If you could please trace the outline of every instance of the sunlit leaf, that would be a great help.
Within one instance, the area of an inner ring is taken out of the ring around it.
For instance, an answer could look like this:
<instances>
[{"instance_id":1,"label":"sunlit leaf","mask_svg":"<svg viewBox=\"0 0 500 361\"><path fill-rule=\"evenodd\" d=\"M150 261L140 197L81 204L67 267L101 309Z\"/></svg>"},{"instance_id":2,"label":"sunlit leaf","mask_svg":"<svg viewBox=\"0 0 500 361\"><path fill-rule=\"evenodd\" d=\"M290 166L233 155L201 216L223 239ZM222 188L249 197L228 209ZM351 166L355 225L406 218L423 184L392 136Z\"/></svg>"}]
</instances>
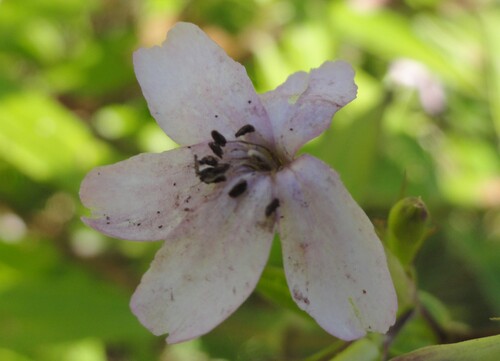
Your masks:
<instances>
[{"instance_id":1,"label":"sunlit leaf","mask_svg":"<svg viewBox=\"0 0 500 361\"><path fill-rule=\"evenodd\" d=\"M392 60L399 57L405 57L421 61L436 71L445 78L454 83L459 82L470 85L469 74L465 74L457 67L451 66L445 56L418 37L412 28L409 20L399 13L386 10L381 10L369 12L363 12L348 6L341 2L332 2L330 13L332 23L346 38L370 52L386 60Z\"/></svg>"},{"instance_id":2,"label":"sunlit leaf","mask_svg":"<svg viewBox=\"0 0 500 361\"><path fill-rule=\"evenodd\" d=\"M18 92L0 97L0 157L13 165L23 173L38 181L50 181L66 187L74 187L86 170L100 163L110 154L109 148L94 138L77 117L48 97L32 92Z\"/></svg>"}]
</instances>

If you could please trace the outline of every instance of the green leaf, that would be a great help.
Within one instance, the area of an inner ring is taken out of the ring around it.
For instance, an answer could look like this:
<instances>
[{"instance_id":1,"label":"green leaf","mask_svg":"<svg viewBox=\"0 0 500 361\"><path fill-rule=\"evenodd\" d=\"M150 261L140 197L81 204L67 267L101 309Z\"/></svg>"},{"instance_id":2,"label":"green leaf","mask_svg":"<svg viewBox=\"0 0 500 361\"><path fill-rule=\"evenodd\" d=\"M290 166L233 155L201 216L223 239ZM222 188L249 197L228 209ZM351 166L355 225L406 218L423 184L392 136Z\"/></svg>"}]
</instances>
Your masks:
<instances>
[{"instance_id":1,"label":"green leaf","mask_svg":"<svg viewBox=\"0 0 500 361\"><path fill-rule=\"evenodd\" d=\"M500 354L500 335L471 340L453 344L444 345L440 345L425 347L405 355L402 355L390 360L393 361L447 361L451 360L456 361L497 361Z\"/></svg>"},{"instance_id":2,"label":"green leaf","mask_svg":"<svg viewBox=\"0 0 500 361\"><path fill-rule=\"evenodd\" d=\"M305 146L303 150L307 153L313 154L329 164L341 175L341 179L355 199L359 201L363 198L367 185L374 167L374 161L376 157L378 144L380 139L381 123L383 111L385 106L383 101L374 109L370 109L370 113L361 115L346 124L334 123L331 129L327 130L321 137Z\"/></svg>"},{"instance_id":3,"label":"green leaf","mask_svg":"<svg viewBox=\"0 0 500 361\"><path fill-rule=\"evenodd\" d=\"M31 242L25 246L0 244L0 272L2 276L2 284L0 288L0 347L6 347L28 353L36 352L39 346L53 343L70 342L86 338L96 338L112 342L147 342L152 339L147 330L140 325L129 309L129 299L132 291L127 291L113 283L101 280L98 273L93 274L86 269L62 259L48 242L39 239L38 246Z\"/></svg>"},{"instance_id":4,"label":"green leaf","mask_svg":"<svg viewBox=\"0 0 500 361\"><path fill-rule=\"evenodd\" d=\"M279 267L267 266L263 272L260 280L256 288L257 293L266 299L273 303L297 312L303 314L291 297L283 269Z\"/></svg>"},{"instance_id":5,"label":"green leaf","mask_svg":"<svg viewBox=\"0 0 500 361\"><path fill-rule=\"evenodd\" d=\"M399 332L396 336L391 346L391 354L397 355L406 353L421 347L437 344L438 341L433 329L430 326L426 320L421 317L416 317L409 320Z\"/></svg>"},{"instance_id":6,"label":"green leaf","mask_svg":"<svg viewBox=\"0 0 500 361\"><path fill-rule=\"evenodd\" d=\"M500 44L498 40L498 35L500 32L500 10L498 8L485 11L480 18L485 38L484 41L486 48L486 65L487 67L485 77L487 91L487 95L489 99L490 112L497 132L497 137L500 137L500 103L498 100L500 96Z\"/></svg>"},{"instance_id":7,"label":"green leaf","mask_svg":"<svg viewBox=\"0 0 500 361\"><path fill-rule=\"evenodd\" d=\"M383 10L368 12L357 11L341 2L332 2L330 14L333 26L350 42L355 44L383 59L392 60L398 57L405 57L417 60L422 62L437 72L452 84L460 84L468 88L473 83L469 75L459 67L451 65L448 59L434 47L417 36L412 27L411 20L396 12L387 10Z\"/></svg>"},{"instance_id":8,"label":"green leaf","mask_svg":"<svg viewBox=\"0 0 500 361\"><path fill-rule=\"evenodd\" d=\"M396 290L398 301L398 316L406 312L415 305L415 300L416 286L414 280L410 278L397 257L393 255L390 251L386 250L387 261L391 276Z\"/></svg>"},{"instance_id":9,"label":"green leaf","mask_svg":"<svg viewBox=\"0 0 500 361\"><path fill-rule=\"evenodd\" d=\"M84 173L92 167L102 162L110 153L109 148L95 139L79 119L55 101L43 95L32 92L25 92L19 91L0 97L0 157L34 180L52 182L70 189L79 183Z\"/></svg>"},{"instance_id":10,"label":"green leaf","mask_svg":"<svg viewBox=\"0 0 500 361\"><path fill-rule=\"evenodd\" d=\"M352 344L343 351L333 358L331 361L374 361L379 360L380 356L380 351L377 345L372 341L368 339L360 339Z\"/></svg>"}]
</instances>

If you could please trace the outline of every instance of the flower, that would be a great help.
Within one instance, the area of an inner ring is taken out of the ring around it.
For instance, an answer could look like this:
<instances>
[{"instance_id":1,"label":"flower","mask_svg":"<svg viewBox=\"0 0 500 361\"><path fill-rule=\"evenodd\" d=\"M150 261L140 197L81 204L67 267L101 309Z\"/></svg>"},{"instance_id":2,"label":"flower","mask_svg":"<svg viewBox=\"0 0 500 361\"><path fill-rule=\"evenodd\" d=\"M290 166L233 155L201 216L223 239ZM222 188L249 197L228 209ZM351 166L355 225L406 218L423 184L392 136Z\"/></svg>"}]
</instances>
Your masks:
<instances>
[{"instance_id":1,"label":"flower","mask_svg":"<svg viewBox=\"0 0 500 361\"><path fill-rule=\"evenodd\" d=\"M81 185L80 196L85 206L91 209L92 217L82 219L87 225L110 236L140 241L166 240L131 299L131 308L140 321L156 335L168 333L167 342L174 343L191 339L207 333L234 312L252 292L266 263L275 231L280 233L287 282L297 305L312 316L326 331L344 340L360 339L367 331L384 332L394 323L397 303L383 248L367 216L351 197L336 173L321 161L308 155L294 157L299 147L328 128L335 112L355 98L354 72L346 62L326 62L317 69L293 74L277 89L257 96L243 66L231 59L195 25L180 22L171 30L162 46L138 50L134 55L135 71L151 112L161 127L181 147L159 154L141 154L113 165L96 168L88 174Z\"/></svg>"}]
</instances>

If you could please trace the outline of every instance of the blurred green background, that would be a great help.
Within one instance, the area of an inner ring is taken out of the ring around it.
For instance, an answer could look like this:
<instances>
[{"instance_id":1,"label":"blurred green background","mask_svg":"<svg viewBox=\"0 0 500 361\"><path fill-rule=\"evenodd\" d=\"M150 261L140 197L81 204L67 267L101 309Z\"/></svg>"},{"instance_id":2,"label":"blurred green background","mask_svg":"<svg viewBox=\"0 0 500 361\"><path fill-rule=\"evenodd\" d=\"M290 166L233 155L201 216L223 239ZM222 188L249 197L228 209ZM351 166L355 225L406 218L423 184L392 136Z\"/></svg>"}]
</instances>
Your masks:
<instances>
[{"instance_id":1,"label":"blurred green background","mask_svg":"<svg viewBox=\"0 0 500 361\"><path fill-rule=\"evenodd\" d=\"M327 360L328 351L343 346L292 305L280 273L279 246L275 250L257 292L228 320L202 339L167 347L162 337L153 336L139 324L128 308L129 298L160 244L135 243L107 238L82 224L79 218L85 213L77 195L81 179L94 166L112 163L141 152L159 152L175 146L152 120L132 70L132 52L139 47L161 44L168 29L177 21L196 22L234 58L244 64L259 93L275 88L293 72L319 66L324 60L343 59L354 65L359 88L358 99L337 114L330 129L303 149L326 161L340 173L347 187L373 220L381 227L404 187L406 195L421 196L432 216L432 233L416 261L418 286L438 309L472 338L496 333L500 324L489 319L500 314L500 10L495 1L405 0L302 1L298 0L133 0L0 0L0 361L48 360L81 361L124 360ZM416 320L405 331L405 335L390 351L391 356L444 340ZM377 360L378 353L370 343L362 357L353 359Z\"/></svg>"}]
</instances>

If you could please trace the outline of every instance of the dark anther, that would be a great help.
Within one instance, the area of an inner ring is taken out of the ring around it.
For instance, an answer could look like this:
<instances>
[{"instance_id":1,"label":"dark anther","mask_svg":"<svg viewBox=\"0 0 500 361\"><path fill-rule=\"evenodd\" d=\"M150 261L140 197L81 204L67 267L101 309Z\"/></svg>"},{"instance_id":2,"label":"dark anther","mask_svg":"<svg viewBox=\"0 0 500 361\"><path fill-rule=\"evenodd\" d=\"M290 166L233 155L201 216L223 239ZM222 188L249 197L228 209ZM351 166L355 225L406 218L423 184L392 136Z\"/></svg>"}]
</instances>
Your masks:
<instances>
[{"instance_id":1,"label":"dark anther","mask_svg":"<svg viewBox=\"0 0 500 361\"><path fill-rule=\"evenodd\" d=\"M248 133L254 132L255 130L255 129L252 125L248 124L247 124L243 126L235 133L235 137L239 137L244 135Z\"/></svg>"},{"instance_id":2,"label":"dark anther","mask_svg":"<svg viewBox=\"0 0 500 361\"><path fill-rule=\"evenodd\" d=\"M206 156L199 160L199 165L206 165L215 166L218 164L218 160L215 157L211 156Z\"/></svg>"},{"instance_id":3,"label":"dark anther","mask_svg":"<svg viewBox=\"0 0 500 361\"><path fill-rule=\"evenodd\" d=\"M244 180L235 185L228 193L230 197L235 198L239 196L245 192L247 188L247 182Z\"/></svg>"},{"instance_id":4,"label":"dark anther","mask_svg":"<svg viewBox=\"0 0 500 361\"><path fill-rule=\"evenodd\" d=\"M222 163L216 166L203 169L197 173L201 181L208 184L213 183L217 183L226 180L224 174L231 166L227 163Z\"/></svg>"},{"instance_id":5,"label":"dark anther","mask_svg":"<svg viewBox=\"0 0 500 361\"><path fill-rule=\"evenodd\" d=\"M222 176L219 176L212 181L211 183L217 183L226 181L226 177L224 175L220 175Z\"/></svg>"},{"instance_id":6,"label":"dark anther","mask_svg":"<svg viewBox=\"0 0 500 361\"><path fill-rule=\"evenodd\" d=\"M220 164L212 168L213 169L218 172L223 173L224 173L230 168L230 164L228 163L220 163Z\"/></svg>"},{"instance_id":7,"label":"dark anther","mask_svg":"<svg viewBox=\"0 0 500 361\"><path fill-rule=\"evenodd\" d=\"M272 168L262 157L262 156L256 153L254 153L249 156L255 161L256 166L257 164L259 168L259 169L265 171L271 171L272 169Z\"/></svg>"},{"instance_id":8,"label":"dark anther","mask_svg":"<svg viewBox=\"0 0 500 361\"><path fill-rule=\"evenodd\" d=\"M274 198L267 206L265 210L265 214L267 218L268 217L280 206L280 202L278 198Z\"/></svg>"},{"instance_id":9,"label":"dark anther","mask_svg":"<svg viewBox=\"0 0 500 361\"><path fill-rule=\"evenodd\" d=\"M211 135L215 143L223 147L224 146L226 145L226 140L224 136L222 134L215 130L214 129L211 133Z\"/></svg>"},{"instance_id":10,"label":"dark anther","mask_svg":"<svg viewBox=\"0 0 500 361\"><path fill-rule=\"evenodd\" d=\"M208 143L208 144L210 148L213 152L216 155L220 158L222 158L223 154L223 151L220 145L214 142L213 142Z\"/></svg>"}]
</instances>

